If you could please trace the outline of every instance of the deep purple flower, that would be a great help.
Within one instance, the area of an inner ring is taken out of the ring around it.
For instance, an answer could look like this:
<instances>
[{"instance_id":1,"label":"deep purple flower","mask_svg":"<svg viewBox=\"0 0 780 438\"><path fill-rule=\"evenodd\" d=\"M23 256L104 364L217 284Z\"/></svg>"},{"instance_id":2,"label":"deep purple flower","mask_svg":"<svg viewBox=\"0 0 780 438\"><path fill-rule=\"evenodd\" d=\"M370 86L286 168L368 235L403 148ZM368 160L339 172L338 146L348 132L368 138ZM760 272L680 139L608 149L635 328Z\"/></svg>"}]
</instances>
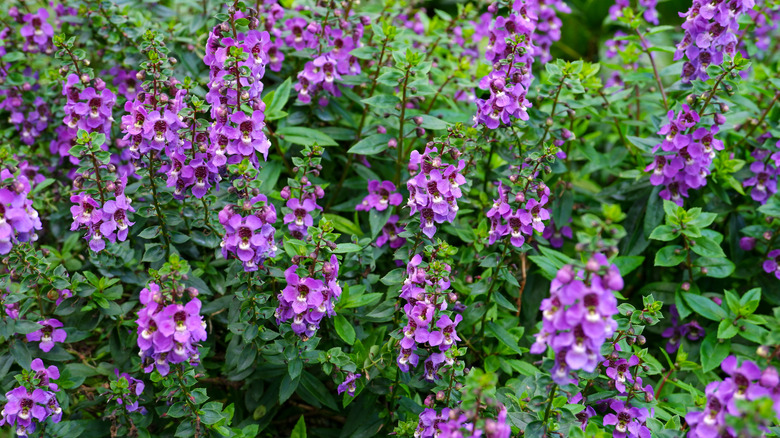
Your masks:
<instances>
[{"instance_id":1,"label":"deep purple flower","mask_svg":"<svg viewBox=\"0 0 780 438\"><path fill-rule=\"evenodd\" d=\"M349 371L344 381L338 385L337 391L339 395L346 391L349 396L354 397L356 389L356 383L357 379L361 377L361 374L355 374Z\"/></svg>"},{"instance_id":2,"label":"deep purple flower","mask_svg":"<svg viewBox=\"0 0 780 438\"><path fill-rule=\"evenodd\" d=\"M401 204L403 200L403 196L396 192L396 186L390 181L369 180L368 185L369 195L364 198L361 204L359 204L354 208L359 211L370 211L372 208L378 211L384 211L390 206L397 206Z\"/></svg>"}]
</instances>

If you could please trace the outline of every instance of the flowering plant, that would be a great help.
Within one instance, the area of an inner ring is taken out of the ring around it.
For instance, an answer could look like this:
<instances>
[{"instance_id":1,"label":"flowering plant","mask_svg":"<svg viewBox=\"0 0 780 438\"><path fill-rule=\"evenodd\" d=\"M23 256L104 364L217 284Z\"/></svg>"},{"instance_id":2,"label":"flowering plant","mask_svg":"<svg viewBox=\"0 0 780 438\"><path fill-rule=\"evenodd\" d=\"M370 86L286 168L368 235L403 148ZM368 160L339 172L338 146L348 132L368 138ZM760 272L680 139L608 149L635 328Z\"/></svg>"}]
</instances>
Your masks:
<instances>
[{"instance_id":1,"label":"flowering plant","mask_svg":"<svg viewBox=\"0 0 780 438\"><path fill-rule=\"evenodd\" d=\"M526 437L764 437L780 435L780 94L780 0L542 0L427 2L400 0L339 1L303 0L15 0L0 3L0 373L0 436L59 437Z\"/></svg>"}]
</instances>

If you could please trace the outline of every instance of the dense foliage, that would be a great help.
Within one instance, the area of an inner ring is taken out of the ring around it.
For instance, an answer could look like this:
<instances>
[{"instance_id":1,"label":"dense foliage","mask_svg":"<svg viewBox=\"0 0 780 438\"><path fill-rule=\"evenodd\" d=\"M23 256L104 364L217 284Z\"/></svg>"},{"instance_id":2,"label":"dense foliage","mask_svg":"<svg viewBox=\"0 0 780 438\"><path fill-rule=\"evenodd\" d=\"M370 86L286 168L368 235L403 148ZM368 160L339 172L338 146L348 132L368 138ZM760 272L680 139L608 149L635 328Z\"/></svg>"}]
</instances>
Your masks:
<instances>
[{"instance_id":1,"label":"dense foliage","mask_svg":"<svg viewBox=\"0 0 780 438\"><path fill-rule=\"evenodd\" d=\"M776 0L524 0L446 4L388 1L236 0L12 0L0 4L0 373L1 436L60 437L252 437L256 436L331 437L759 437L780 435L780 196L776 193L780 166L780 3Z\"/></svg>"}]
</instances>

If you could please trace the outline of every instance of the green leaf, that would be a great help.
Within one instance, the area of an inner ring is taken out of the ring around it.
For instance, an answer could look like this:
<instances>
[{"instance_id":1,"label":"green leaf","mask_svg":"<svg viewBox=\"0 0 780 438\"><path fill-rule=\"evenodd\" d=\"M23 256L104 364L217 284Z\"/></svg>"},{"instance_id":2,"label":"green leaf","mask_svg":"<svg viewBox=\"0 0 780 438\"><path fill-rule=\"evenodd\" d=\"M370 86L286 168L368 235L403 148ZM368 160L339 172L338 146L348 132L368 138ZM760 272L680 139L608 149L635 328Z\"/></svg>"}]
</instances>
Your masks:
<instances>
[{"instance_id":1,"label":"green leaf","mask_svg":"<svg viewBox=\"0 0 780 438\"><path fill-rule=\"evenodd\" d=\"M355 235L359 237L363 237L363 233L359 226L352 221L339 215L335 214L325 214L322 216L332 222L333 226L337 231L350 235Z\"/></svg>"},{"instance_id":2,"label":"green leaf","mask_svg":"<svg viewBox=\"0 0 780 438\"><path fill-rule=\"evenodd\" d=\"M720 323L718 327L717 337L720 339L729 339L735 336L739 331L738 326L733 323L735 322L731 319L723 319Z\"/></svg>"},{"instance_id":3,"label":"green leaf","mask_svg":"<svg viewBox=\"0 0 780 438\"><path fill-rule=\"evenodd\" d=\"M338 244L336 248L333 252L336 253L347 253L358 252L363 249L362 248L361 246L353 243L340 243L342 244Z\"/></svg>"},{"instance_id":4,"label":"green leaf","mask_svg":"<svg viewBox=\"0 0 780 438\"><path fill-rule=\"evenodd\" d=\"M669 225L660 225L655 228L649 237L651 239L663 241L670 241L676 239L680 234L680 229Z\"/></svg>"},{"instance_id":5,"label":"green leaf","mask_svg":"<svg viewBox=\"0 0 780 438\"><path fill-rule=\"evenodd\" d=\"M163 259L165 254L161 244L155 243L149 243L145 245L145 250L144 255L141 261L153 263Z\"/></svg>"},{"instance_id":6,"label":"green leaf","mask_svg":"<svg viewBox=\"0 0 780 438\"><path fill-rule=\"evenodd\" d=\"M761 297L761 288L755 288L748 291L740 300L740 304L742 308L741 315L749 315L753 313L757 308L760 303Z\"/></svg>"},{"instance_id":7,"label":"green leaf","mask_svg":"<svg viewBox=\"0 0 780 438\"><path fill-rule=\"evenodd\" d=\"M337 142L323 132L309 128L297 126L293 127L284 127L277 130L276 134L281 136L288 142L305 146L310 146L316 143L320 146L338 146Z\"/></svg>"},{"instance_id":8,"label":"green leaf","mask_svg":"<svg viewBox=\"0 0 780 438\"><path fill-rule=\"evenodd\" d=\"M291 433L290 438L307 438L307 432L303 414L297 422Z\"/></svg>"},{"instance_id":9,"label":"green leaf","mask_svg":"<svg viewBox=\"0 0 780 438\"><path fill-rule=\"evenodd\" d=\"M694 312L710 320L718 322L729 317L725 310L724 310L709 298L691 293L687 292L682 294L686 302Z\"/></svg>"},{"instance_id":10,"label":"green leaf","mask_svg":"<svg viewBox=\"0 0 780 438\"><path fill-rule=\"evenodd\" d=\"M401 101L398 97L394 95L379 94L362 100L363 103L367 105L379 108L394 108Z\"/></svg>"},{"instance_id":11,"label":"green leaf","mask_svg":"<svg viewBox=\"0 0 780 438\"><path fill-rule=\"evenodd\" d=\"M388 221L392 213L392 209L389 208L384 211L380 212L375 209L371 209L369 212L369 222L371 230L371 234L372 238L376 238L382 230Z\"/></svg>"},{"instance_id":12,"label":"green leaf","mask_svg":"<svg viewBox=\"0 0 780 438\"><path fill-rule=\"evenodd\" d=\"M725 254L719 244L710 238L706 236L702 235L702 236L692 239L695 244L690 246L693 252L703 257L712 257L716 258L721 257L725 257Z\"/></svg>"},{"instance_id":13,"label":"green leaf","mask_svg":"<svg viewBox=\"0 0 780 438\"><path fill-rule=\"evenodd\" d=\"M704 339L700 347L700 355L702 363L703 372L708 372L718 367L726 358L730 352L731 341L727 340L720 342L717 337L717 333L711 332Z\"/></svg>"},{"instance_id":14,"label":"green leaf","mask_svg":"<svg viewBox=\"0 0 780 438\"><path fill-rule=\"evenodd\" d=\"M269 93L263 100L266 104L266 120L275 120L284 117L285 113L282 111L289 98L291 87L291 79L288 77L277 89Z\"/></svg>"},{"instance_id":15,"label":"green leaf","mask_svg":"<svg viewBox=\"0 0 780 438\"><path fill-rule=\"evenodd\" d=\"M436 117L425 114L419 116L422 117L422 123L420 126L426 129L437 130L442 130L447 128L450 124Z\"/></svg>"},{"instance_id":16,"label":"green leaf","mask_svg":"<svg viewBox=\"0 0 780 438\"><path fill-rule=\"evenodd\" d=\"M671 245L663 248L656 253L654 264L656 266L672 267L676 266L684 261L686 256L686 251L679 245Z\"/></svg>"},{"instance_id":17,"label":"green leaf","mask_svg":"<svg viewBox=\"0 0 780 438\"><path fill-rule=\"evenodd\" d=\"M342 315L337 315L334 319L334 323L336 331L343 341L344 340L348 345L353 345L357 336L353 327L346 318Z\"/></svg>"},{"instance_id":18,"label":"green leaf","mask_svg":"<svg viewBox=\"0 0 780 438\"><path fill-rule=\"evenodd\" d=\"M503 327L491 321L487 322L487 332L497 338L500 342L508 347L512 350L519 354L523 355L523 352L518 345L518 340Z\"/></svg>"},{"instance_id":19,"label":"green leaf","mask_svg":"<svg viewBox=\"0 0 780 438\"><path fill-rule=\"evenodd\" d=\"M717 258L701 257L694 261L694 266L702 268L706 268L707 271L705 275L715 278L724 278L729 276L734 271L735 267L732 262L725 258Z\"/></svg>"},{"instance_id":20,"label":"green leaf","mask_svg":"<svg viewBox=\"0 0 780 438\"><path fill-rule=\"evenodd\" d=\"M641 266L644 261L645 257L643 256L620 256L615 258L614 263L618 268L622 276L625 276Z\"/></svg>"},{"instance_id":21,"label":"green leaf","mask_svg":"<svg viewBox=\"0 0 780 438\"><path fill-rule=\"evenodd\" d=\"M358 142L347 151L350 153L364 155L373 155L382 152L388 148L388 142L396 136L389 134L374 134L363 139Z\"/></svg>"}]
</instances>

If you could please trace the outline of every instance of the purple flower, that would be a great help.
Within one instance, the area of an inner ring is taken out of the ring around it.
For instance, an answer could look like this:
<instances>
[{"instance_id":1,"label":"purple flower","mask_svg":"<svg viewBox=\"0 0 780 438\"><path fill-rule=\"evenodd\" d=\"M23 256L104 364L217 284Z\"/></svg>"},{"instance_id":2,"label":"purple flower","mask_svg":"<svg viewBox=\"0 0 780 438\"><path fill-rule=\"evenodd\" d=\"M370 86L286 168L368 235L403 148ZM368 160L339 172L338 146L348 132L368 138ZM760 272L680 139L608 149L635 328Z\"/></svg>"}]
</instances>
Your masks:
<instances>
[{"instance_id":1,"label":"purple flower","mask_svg":"<svg viewBox=\"0 0 780 438\"><path fill-rule=\"evenodd\" d=\"M561 384L571 381L570 371L581 369L590 372L594 371L601 358L601 346L615 331L617 323L612 317L618 313L617 301L612 292L622 289L623 281L616 266L608 264L606 257L597 253L588 263L600 268L605 267L607 272L586 277L583 271L575 273L571 266L564 266L553 280L550 289L550 297L543 300L540 309L543 313L542 329L536 336L536 341L531 348L531 353L538 354L543 353L549 345L556 352L556 363L553 369L553 379Z\"/></svg>"},{"instance_id":2,"label":"purple flower","mask_svg":"<svg viewBox=\"0 0 780 438\"><path fill-rule=\"evenodd\" d=\"M623 438L627 437L634 438L650 438L651 434L649 429L644 423L648 416L648 412L646 408L640 408L632 407L620 400L613 400L609 406L615 413L605 415L603 425L615 425L613 436L617 438Z\"/></svg>"},{"instance_id":3,"label":"purple flower","mask_svg":"<svg viewBox=\"0 0 780 438\"><path fill-rule=\"evenodd\" d=\"M47 369L40 358L35 358L31 364L31 369L36 372L35 378L40 379L40 385L48 387L52 391L58 391L59 389L57 384L50 382L50 380L55 380L59 379L60 375L58 368L52 364Z\"/></svg>"},{"instance_id":4,"label":"purple flower","mask_svg":"<svg viewBox=\"0 0 780 438\"><path fill-rule=\"evenodd\" d=\"M630 368L636 366L639 362L638 356L632 355L629 360L624 359L620 359L616 361L606 361L602 364L607 367L606 374L614 383L616 389L621 393L626 393L626 383L633 384L635 378L631 375Z\"/></svg>"},{"instance_id":5,"label":"purple flower","mask_svg":"<svg viewBox=\"0 0 780 438\"><path fill-rule=\"evenodd\" d=\"M277 297L280 301L275 313L278 325L291 320L292 331L304 339L308 339L315 334L324 315L334 316L333 304L341 296L341 288L336 279L339 267L337 259L333 255L329 261L324 263L322 269L324 281L309 277L300 277L296 272L298 265L291 265L285 272L285 278L287 285Z\"/></svg>"},{"instance_id":6,"label":"purple flower","mask_svg":"<svg viewBox=\"0 0 780 438\"><path fill-rule=\"evenodd\" d=\"M774 249L767 254L767 259L763 263L763 268L766 273L773 274L780 280L780 249Z\"/></svg>"},{"instance_id":7,"label":"purple flower","mask_svg":"<svg viewBox=\"0 0 780 438\"><path fill-rule=\"evenodd\" d=\"M42 328L34 332L27 334L26 338L28 342L40 341L39 346L42 351L49 352L54 347L55 343L61 343L65 341L67 335L64 329L60 329L64 326L61 322L55 319L50 319L38 322L42 327Z\"/></svg>"},{"instance_id":8,"label":"purple flower","mask_svg":"<svg viewBox=\"0 0 780 438\"><path fill-rule=\"evenodd\" d=\"M361 377L361 374L355 374L351 372L347 372L347 376L343 382L339 384L337 390L339 395L346 391L349 396L354 397L356 389L356 383L357 379Z\"/></svg>"},{"instance_id":9,"label":"purple flower","mask_svg":"<svg viewBox=\"0 0 780 438\"><path fill-rule=\"evenodd\" d=\"M390 205L397 206L401 204L403 200L403 196L396 192L396 186L390 181L369 180L368 185L369 195L364 198L361 204L359 204L354 208L359 211L368 211L372 209L379 211L385 211Z\"/></svg>"}]
</instances>

